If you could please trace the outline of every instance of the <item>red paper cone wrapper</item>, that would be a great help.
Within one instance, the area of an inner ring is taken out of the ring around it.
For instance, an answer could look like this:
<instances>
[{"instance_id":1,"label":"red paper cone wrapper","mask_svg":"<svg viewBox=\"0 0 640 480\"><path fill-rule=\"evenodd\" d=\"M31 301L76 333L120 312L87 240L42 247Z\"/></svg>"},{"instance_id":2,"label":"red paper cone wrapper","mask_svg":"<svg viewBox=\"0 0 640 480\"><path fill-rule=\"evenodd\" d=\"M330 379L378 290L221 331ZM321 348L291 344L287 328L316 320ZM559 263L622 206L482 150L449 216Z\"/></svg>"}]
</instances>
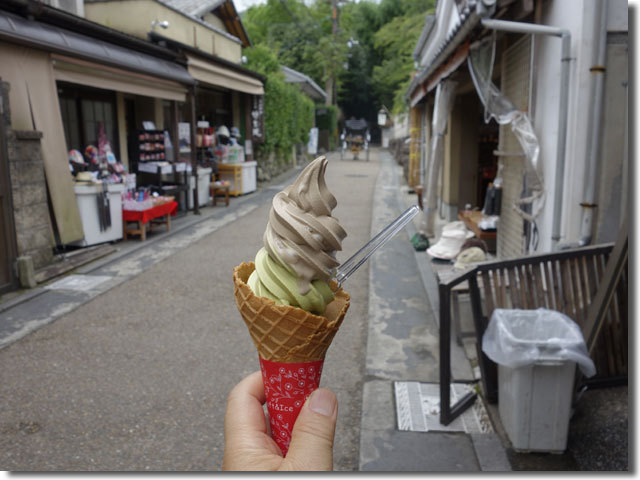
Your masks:
<instances>
[{"instance_id":1,"label":"red paper cone wrapper","mask_svg":"<svg viewBox=\"0 0 640 480\"><path fill-rule=\"evenodd\" d=\"M320 379L324 360L298 363L283 363L265 360L260 357L260 363L271 429L271 436L282 451L283 455L287 454L294 424L303 405L311 393L319 387Z\"/></svg>"}]
</instances>

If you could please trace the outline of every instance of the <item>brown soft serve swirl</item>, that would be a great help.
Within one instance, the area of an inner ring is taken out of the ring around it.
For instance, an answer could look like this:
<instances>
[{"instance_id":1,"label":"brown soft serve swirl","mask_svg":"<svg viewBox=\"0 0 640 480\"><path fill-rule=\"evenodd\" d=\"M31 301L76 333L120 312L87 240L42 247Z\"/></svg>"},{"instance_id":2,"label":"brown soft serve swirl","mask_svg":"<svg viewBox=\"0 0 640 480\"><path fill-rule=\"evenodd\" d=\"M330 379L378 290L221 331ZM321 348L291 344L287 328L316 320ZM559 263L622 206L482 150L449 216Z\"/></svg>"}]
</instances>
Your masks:
<instances>
[{"instance_id":1,"label":"brown soft serve swirl","mask_svg":"<svg viewBox=\"0 0 640 480\"><path fill-rule=\"evenodd\" d=\"M324 175L328 162L325 156L321 156L314 160L303 170L294 184L288 187L274 197L267 227L263 238L265 247L271 257L275 259L286 268L297 275L297 284L300 294L304 295L309 292L311 282L315 280L330 281L333 269L339 265L335 257L336 251L341 250L341 243L347 234L336 219L330 215L337 204L335 197L330 193L325 183Z\"/></svg>"}]
</instances>

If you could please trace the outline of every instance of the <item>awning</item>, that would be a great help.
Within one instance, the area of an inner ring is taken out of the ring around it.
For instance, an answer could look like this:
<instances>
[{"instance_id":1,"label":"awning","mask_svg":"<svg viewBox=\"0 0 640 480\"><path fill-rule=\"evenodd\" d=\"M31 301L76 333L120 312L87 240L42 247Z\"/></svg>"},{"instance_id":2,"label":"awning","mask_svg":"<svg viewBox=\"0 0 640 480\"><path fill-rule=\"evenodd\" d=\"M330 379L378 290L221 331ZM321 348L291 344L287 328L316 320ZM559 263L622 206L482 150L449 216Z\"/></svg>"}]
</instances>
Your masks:
<instances>
[{"instance_id":1,"label":"awning","mask_svg":"<svg viewBox=\"0 0 640 480\"><path fill-rule=\"evenodd\" d=\"M188 61L187 65L189 74L197 80L204 83L250 94L257 95L264 95L264 89L261 81L228 68L222 67L198 58L186 53Z\"/></svg>"},{"instance_id":2,"label":"awning","mask_svg":"<svg viewBox=\"0 0 640 480\"><path fill-rule=\"evenodd\" d=\"M13 43L27 46L71 57L84 59L102 65L116 67L128 72L136 72L150 76L155 81L161 79L180 84L190 85L194 83L193 79L188 73L184 67L174 62L81 34L5 12L0 12L0 39Z\"/></svg>"},{"instance_id":3,"label":"awning","mask_svg":"<svg viewBox=\"0 0 640 480\"><path fill-rule=\"evenodd\" d=\"M52 54L55 80L64 81L109 90L171 100L186 101L186 87L178 83L138 73L63 56Z\"/></svg>"}]
</instances>

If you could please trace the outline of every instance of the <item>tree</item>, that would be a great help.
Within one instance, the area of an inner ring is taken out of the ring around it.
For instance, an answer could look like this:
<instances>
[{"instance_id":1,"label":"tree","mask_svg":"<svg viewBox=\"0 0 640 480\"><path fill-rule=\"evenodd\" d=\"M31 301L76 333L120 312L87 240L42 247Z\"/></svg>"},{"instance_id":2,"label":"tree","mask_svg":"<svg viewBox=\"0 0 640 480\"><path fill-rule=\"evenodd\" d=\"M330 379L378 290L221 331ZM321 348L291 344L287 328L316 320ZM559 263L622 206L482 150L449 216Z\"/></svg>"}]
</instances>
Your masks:
<instances>
[{"instance_id":1,"label":"tree","mask_svg":"<svg viewBox=\"0 0 640 480\"><path fill-rule=\"evenodd\" d=\"M398 104L398 98L396 94L400 88L406 85L414 69L412 53L424 25L424 16L400 16L387 23L374 34L374 47L383 59L381 63L373 68L372 77L376 98L384 105L392 106L395 111L402 109L404 101Z\"/></svg>"},{"instance_id":2,"label":"tree","mask_svg":"<svg viewBox=\"0 0 640 480\"><path fill-rule=\"evenodd\" d=\"M342 1L339 10L337 33L332 32L332 5L330 0L314 0L307 4L302 0L268 0L266 4L252 7L242 14L243 21L253 43L272 50L278 62L308 75L317 83L324 86L329 96L335 79L338 104L345 117L364 118L375 125L376 113L382 104L397 111L405 107L404 95L414 68L412 54L424 24L426 13L433 11L436 0L381 0L379 4L372 0ZM346 46L351 40L351 47Z\"/></svg>"}]
</instances>

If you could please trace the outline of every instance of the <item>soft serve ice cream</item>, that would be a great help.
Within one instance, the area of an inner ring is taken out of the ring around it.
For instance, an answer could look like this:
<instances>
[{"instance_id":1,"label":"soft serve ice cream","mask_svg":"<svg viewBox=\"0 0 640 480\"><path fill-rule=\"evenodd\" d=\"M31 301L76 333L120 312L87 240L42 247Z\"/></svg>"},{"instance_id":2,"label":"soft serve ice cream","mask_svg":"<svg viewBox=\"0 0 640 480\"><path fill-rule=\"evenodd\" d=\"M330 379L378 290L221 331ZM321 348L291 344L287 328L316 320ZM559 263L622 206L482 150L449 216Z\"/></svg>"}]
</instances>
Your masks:
<instances>
[{"instance_id":1,"label":"soft serve ice cream","mask_svg":"<svg viewBox=\"0 0 640 480\"><path fill-rule=\"evenodd\" d=\"M242 263L234 268L234 295L237 307L257 349L262 373L272 438L286 456L294 423L305 400L319 385L325 355L346 314L350 304L350 295L332 281L333 272L338 265L335 255L347 233L331 214L337 202L326 186L324 177L328 162L325 157L318 157L303 170L295 182L274 197L264 237L264 247L259 250L253 263Z\"/></svg>"},{"instance_id":2,"label":"soft serve ice cream","mask_svg":"<svg viewBox=\"0 0 640 480\"><path fill-rule=\"evenodd\" d=\"M322 314L326 305L333 300L334 296L329 284L333 271L339 264L335 256L336 251L341 250L341 242L347 236L337 219L330 215L337 203L335 198L327 188L324 177L328 161L323 155L310 163L301 173L295 182L274 197L266 230L263 237L264 247L258 251L255 260L255 270L248 280L248 284L256 295L271 299L277 304L296 306L310 312Z\"/></svg>"}]
</instances>

